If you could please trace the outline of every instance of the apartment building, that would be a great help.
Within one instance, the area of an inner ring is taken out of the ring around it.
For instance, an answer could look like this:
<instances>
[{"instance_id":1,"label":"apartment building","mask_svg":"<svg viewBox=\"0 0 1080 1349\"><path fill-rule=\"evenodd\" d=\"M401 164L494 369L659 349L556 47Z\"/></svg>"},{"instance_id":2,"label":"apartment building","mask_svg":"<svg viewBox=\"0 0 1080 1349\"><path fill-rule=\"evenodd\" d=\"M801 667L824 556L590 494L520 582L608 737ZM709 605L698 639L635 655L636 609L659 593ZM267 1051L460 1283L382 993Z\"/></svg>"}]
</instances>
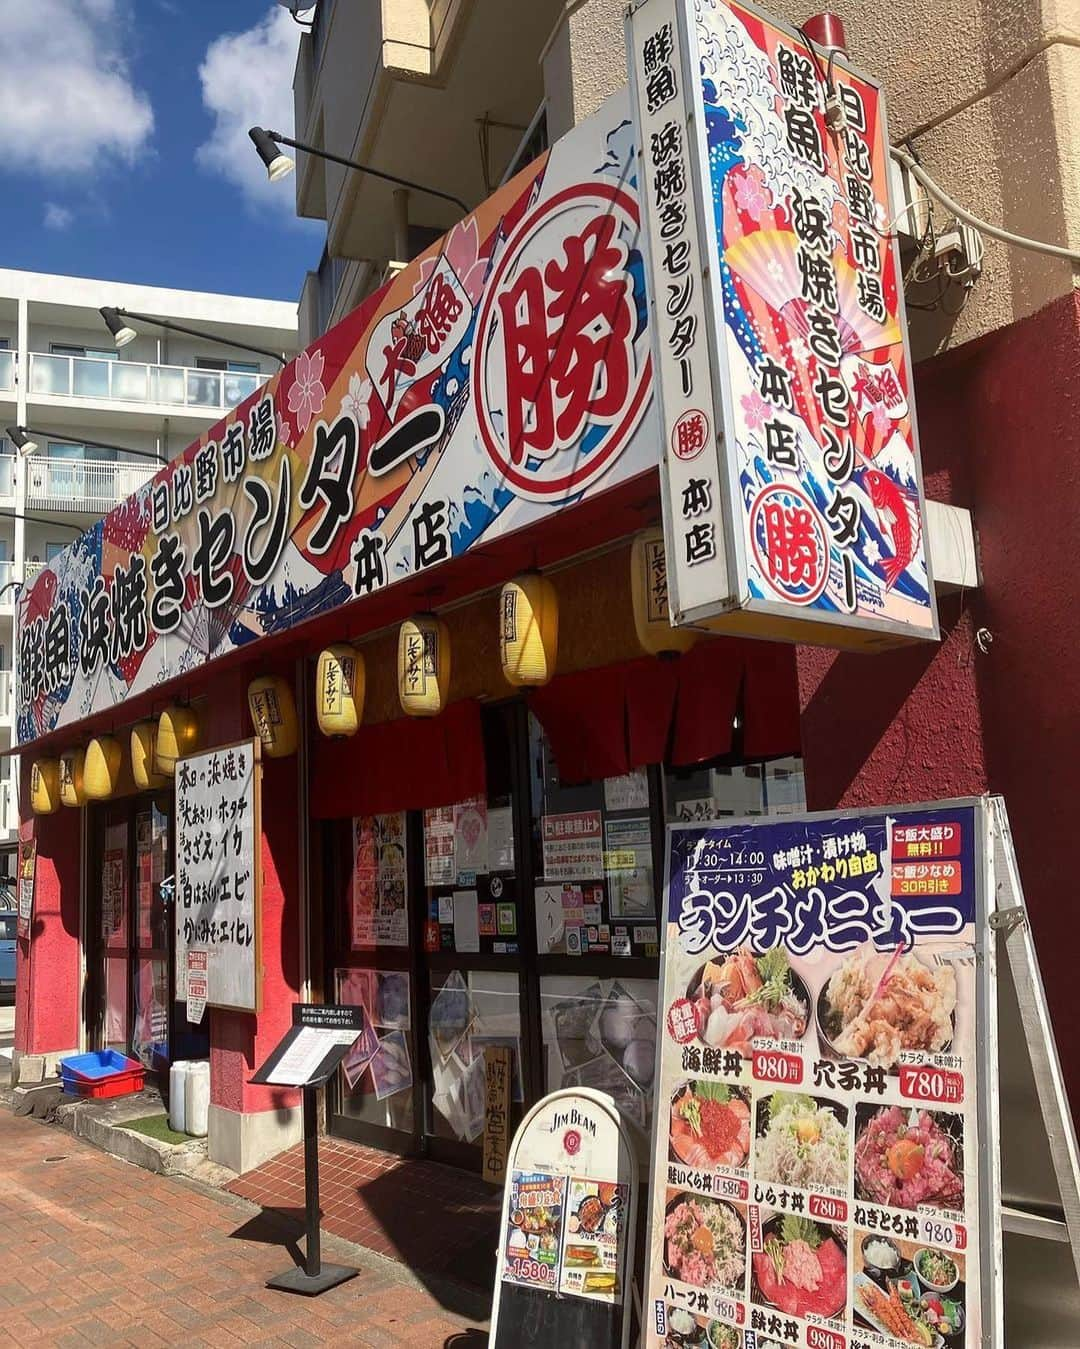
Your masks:
<instances>
[{"instance_id":1,"label":"apartment building","mask_svg":"<svg viewBox=\"0 0 1080 1349\"><path fill-rule=\"evenodd\" d=\"M98 518L137 489L156 470L267 379L279 366L271 351L290 358L296 348L296 305L284 302L0 269L0 428L28 427L36 450L21 454L6 433L0 441L0 750L10 748L13 732L13 623L16 589ZM7 758L0 782L0 845L14 838L18 826L17 792ZM119 349L99 310L116 306L148 317L124 319L137 335ZM196 337L164 327L170 322L203 333Z\"/></svg>"}]
</instances>

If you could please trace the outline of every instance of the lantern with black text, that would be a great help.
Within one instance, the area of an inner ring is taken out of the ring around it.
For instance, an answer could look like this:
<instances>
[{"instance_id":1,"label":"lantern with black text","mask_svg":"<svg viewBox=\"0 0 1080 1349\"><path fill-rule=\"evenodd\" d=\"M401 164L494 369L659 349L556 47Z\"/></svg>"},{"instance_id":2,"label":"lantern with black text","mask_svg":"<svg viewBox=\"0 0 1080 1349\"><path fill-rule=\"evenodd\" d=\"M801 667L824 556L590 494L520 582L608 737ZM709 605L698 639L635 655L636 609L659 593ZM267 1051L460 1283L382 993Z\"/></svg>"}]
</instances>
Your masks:
<instances>
[{"instance_id":1,"label":"lantern with black text","mask_svg":"<svg viewBox=\"0 0 1080 1349\"><path fill-rule=\"evenodd\" d=\"M60 758L60 771L59 786L61 803L65 806L76 808L83 806L85 799L84 779L85 757L85 750L78 748L63 753Z\"/></svg>"},{"instance_id":2,"label":"lantern with black text","mask_svg":"<svg viewBox=\"0 0 1080 1349\"><path fill-rule=\"evenodd\" d=\"M448 630L445 623L432 613L414 615L402 623L399 633L398 658L399 698L402 709L407 715L425 717L438 715L446 705L450 673L450 647Z\"/></svg>"},{"instance_id":3,"label":"lantern with black text","mask_svg":"<svg viewBox=\"0 0 1080 1349\"><path fill-rule=\"evenodd\" d=\"M500 655L504 676L514 686L535 686L547 684L554 675L557 656L558 630L558 596L553 584L537 572L529 572L515 578L503 586L500 597Z\"/></svg>"},{"instance_id":4,"label":"lantern with black text","mask_svg":"<svg viewBox=\"0 0 1080 1349\"><path fill-rule=\"evenodd\" d=\"M248 686L249 710L254 728L262 744L264 753L270 758L287 757L296 751L298 740L297 717L292 690L286 680L279 676L265 675L254 679Z\"/></svg>"},{"instance_id":5,"label":"lantern with black text","mask_svg":"<svg viewBox=\"0 0 1080 1349\"><path fill-rule=\"evenodd\" d=\"M365 692L365 669L363 655L349 644L339 643L324 649L319 655L316 674L316 707L319 729L325 735L336 738L354 735L362 721Z\"/></svg>"},{"instance_id":6,"label":"lantern with black text","mask_svg":"<svg viewBox=\"0 0 1080 1349\"><path fill-rule=\"evenodd\" d=\"M92 739L87 747L84 764L84 787L86 798L94 800L107 800L113 796L119 784L122 761L122 747L114 737L105 736Z\"/></svg>"},{"instance_id":7,"label":"lantern with black text","mask_svg":"<svg viewBox=\"0 0 1080 1349\"><path fill-rule=\"evenodd\" d=\"M60 807L60 770L59 761L55 759L39 759L32 764L30 775L30 803L33 814L48 815L55 813Z\"/></svg>"},{"instance_id":8,"label":"lantern with black text","mask_svg":"<svg viewBox=\"0 0 1080 1349\"><path fill-rule=\"evenodd\" d=\"M153 755L154 771L167 777L174 777L177 760L194 752L198 746L199 736L198 722L195 713L189 706L171 705L159 717Z\"/></svg>"},{"instance_id":9,"label":"lantern with black text","mask_svg":"<svg viewBox=\"0 0 1080 1349\"><path fill-rule=\"evenodd\" d=\"M665 548L662 528L656 527L639 532L634 538L631 554L633 616L639 645L649 654L662 655L682 653L694 645L698 635L690 629L673 627L670 622Z\"/></svg>"},{"instance_id":10,"label":"lantern with black text","mask_svg":"<svg viewBox=\"0 0 1080 1349\"><path fill-rule=\"evenodd\" d=\"M158 730L158 724L151 720L138 722L132 729L130 737L130 749L132 773L136 787L140 790L159 788L166 785L168 778L155 769L155 752Z\"/></svg>"}]
</instances>

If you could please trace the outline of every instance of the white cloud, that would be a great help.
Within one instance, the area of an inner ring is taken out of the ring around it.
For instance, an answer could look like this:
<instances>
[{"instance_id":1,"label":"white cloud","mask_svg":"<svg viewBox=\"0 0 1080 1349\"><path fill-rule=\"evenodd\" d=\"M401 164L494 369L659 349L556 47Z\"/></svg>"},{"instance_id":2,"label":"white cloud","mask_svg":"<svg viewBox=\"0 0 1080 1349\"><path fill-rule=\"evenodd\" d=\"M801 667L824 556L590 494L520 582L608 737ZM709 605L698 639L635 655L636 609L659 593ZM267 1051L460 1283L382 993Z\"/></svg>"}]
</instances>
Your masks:
<instances>
[{"instance_id":1,"label":"white cloud","mask_svg":"<svg viewBox=\"0 0 1080 1349\"><path fill-rule=\"evenodd\" d=\"M271 184L247 134L249 127L259 125L292 134L293 120L292 82L300 30L286 9L275 5L257 24L241 33L223 34L210 43L199 69L204 105L215 121L210 137L196 150L196 159L203 169L220 175L241 191L250 205L268 205L294 218L295 201L291 183Z\"/></svg>"},{"instance_id":2,"label":"white cloud","mask_svg":"<svg viewBox=\"0 0 1080 1349\"><path fill-rule=\"evenodd\" d=\"M4 128L6 167L47 174L98 172L108 158L129 165L147 146L155 121L148 96L134 84L123 45L129 29L126 0L26 0L5 5L0 33L0 68L6 73L0 84L0 121Z\"/></svg>"},{"instance_id":3,"label":"white cloud","mask_svg":"<svg viewBox=\"0 0 1080 1349\"><path fill-rule=\"evenodd\" d=\"M74 212L69 208L50 201L45 204L43 223L45 228L57 231L63 231L70 227L74 219Z\"/></svg>"}]
</instances>

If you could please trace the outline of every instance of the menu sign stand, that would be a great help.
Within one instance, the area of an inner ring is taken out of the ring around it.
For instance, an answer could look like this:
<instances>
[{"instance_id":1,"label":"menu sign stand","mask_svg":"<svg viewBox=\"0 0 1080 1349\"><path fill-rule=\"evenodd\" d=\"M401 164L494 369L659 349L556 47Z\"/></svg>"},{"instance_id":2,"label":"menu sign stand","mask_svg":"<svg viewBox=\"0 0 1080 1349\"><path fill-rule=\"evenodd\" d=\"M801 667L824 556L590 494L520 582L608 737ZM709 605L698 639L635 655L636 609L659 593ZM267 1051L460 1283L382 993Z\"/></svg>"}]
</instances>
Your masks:
<instances>
[{"instance_id":1,"label":"menu sign stand","mask_svg":"<svg viewBox=\"0 0 1080 1349\"><path fill-rule=\"evenodd\" d=\"M584 1088L559 1090L542 1099L528 1112L514 1136L507 1163L490 1334L491 1349L588 1345L590 1349L627 1349L630 1343L632 1308L633 1257L638 1190L637 1165L631 1142L611 1096Z\"/></svg>"},{"instance_id":2,"label":"menu sign stand","mask_svg":"<svg viewBox=\"0 0 1080 1349\"><path fill-rule=\"evenodd\" d=\"M1045 1348L1080 1343L1080 1175L1077 1146L1003 800L971 798L892 808L673 826L668 835L643 1344L791 1345L803 1349L891 1349L920 1344L957 1349Z\"/></svg>"},{"instance_id":3,"label":"menu sign stand","mask_svg":"<svg viewBox=\"0 0 1080 1349\"><path fill-rule=\"evenodd\" d=\"M286 1086L301 1089L304 1143L306 1232L305 1263L268 1280L266 1287L314 1297L358 1275L358 1268L322 1263L320 1230L317 1089L328 1081L365 1028L365 1015L362 1007L294 1004L292 1026L249 1082L253 1084Z\"/></svg>"}]
</instances>

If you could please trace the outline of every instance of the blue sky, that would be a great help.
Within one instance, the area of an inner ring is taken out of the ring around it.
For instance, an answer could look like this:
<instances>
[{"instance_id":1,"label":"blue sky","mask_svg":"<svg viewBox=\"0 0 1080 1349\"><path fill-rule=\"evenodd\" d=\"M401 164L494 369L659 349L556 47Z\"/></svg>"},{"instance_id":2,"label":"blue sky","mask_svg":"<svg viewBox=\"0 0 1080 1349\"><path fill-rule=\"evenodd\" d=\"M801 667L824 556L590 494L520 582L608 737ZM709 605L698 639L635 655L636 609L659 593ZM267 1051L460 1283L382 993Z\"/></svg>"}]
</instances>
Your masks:
<instances>
[{"instance_id":1,"label":"blue sky","mask_svg":"<svg viewBox=\"0 0 1080 1349\"><path fill-rule=\"evenodd\" d=\"M292 69L299 32L286 10L268 0L22 0L12 0L0 29L0 121L4 127L5 154L0 164L0 188L7 207L0 242L0 266L292 300L297 299L304 272L318 264L325 228L321 222L300 222L295 218L293 178L271 186L245 132L253 122L292 131Z\"/></svg>"}]
</instances>

